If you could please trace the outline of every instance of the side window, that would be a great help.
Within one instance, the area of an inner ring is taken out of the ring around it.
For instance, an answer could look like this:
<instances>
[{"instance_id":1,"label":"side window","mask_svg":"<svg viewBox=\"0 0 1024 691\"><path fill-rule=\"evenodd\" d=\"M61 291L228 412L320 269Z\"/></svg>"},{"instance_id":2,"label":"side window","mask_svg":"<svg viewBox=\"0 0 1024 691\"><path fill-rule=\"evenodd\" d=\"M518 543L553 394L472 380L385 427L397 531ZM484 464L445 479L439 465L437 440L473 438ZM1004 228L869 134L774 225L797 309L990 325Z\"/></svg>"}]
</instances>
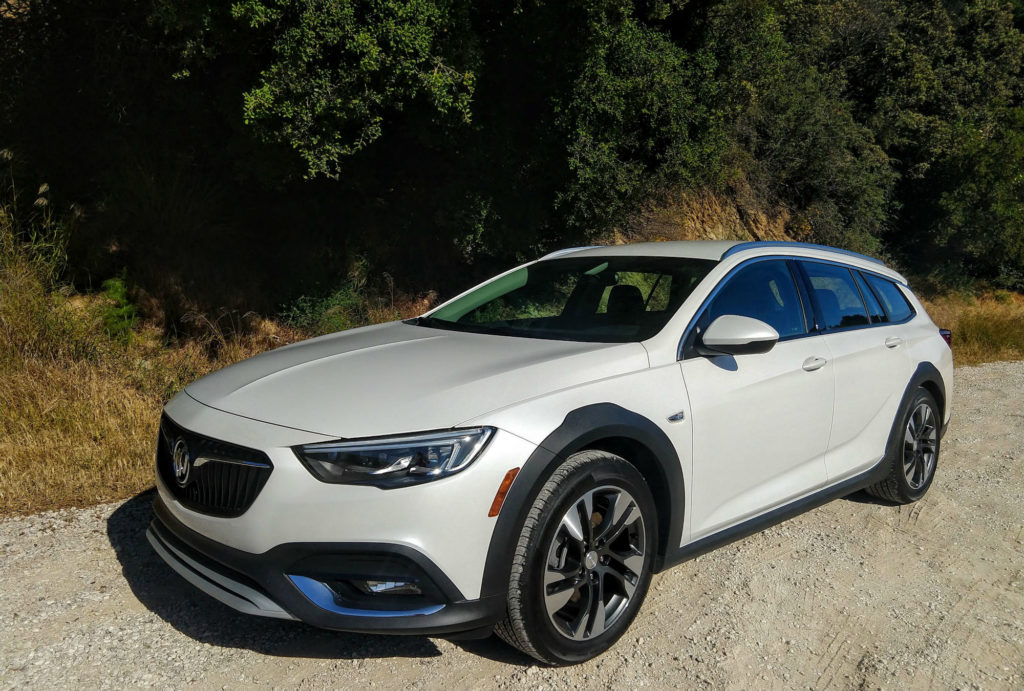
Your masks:
<instances>
[{"instance_id":1,"label":"side window","mask_svg":"<svg viewBox=\"0 0 1024 691\"><path fill-rule=\"evenodd\" d=\"M792 275L786 260L769 260L751 264L732 276L707 307L700 321L701 332L718 317L727 314L751 317L762 321L772 326L782 338L807 333L802 304Z\"/></svg>"},{"instance_id":2,"label":"side window","mask_svg":"<svg viewBox=\"0 0 1024 691\"><path fill-rule=\"evenodd\" d=\"M860 272L855 271L854 273L859 288L867 306L872 323L883 323L889 321L886 313L873 292L866 282L863 276Z\"/></svg>"},{"instance_id":3,"label":"side window","mask_svg":"<svg viewBox=\"0 0 1024 691\"><path fill-rule=\"evenodd\" d=\"M801 262L808 276L815 297L822 314L825 329L839 329L869 324L868 314L850 269L842 266L812 262Z\"/></svg>"},{"instance_id":4,"label":"side window","mask_svg":"<svg viewBox=\"0 0 1024 691\"><path fill-rule=\"evenodd\" d=\"M865 277L880 298L891 322L901 322L912 316L914 312L906 298L900 290L893 282L875 275L869 274Z\"/></svg>"}]
</instances>

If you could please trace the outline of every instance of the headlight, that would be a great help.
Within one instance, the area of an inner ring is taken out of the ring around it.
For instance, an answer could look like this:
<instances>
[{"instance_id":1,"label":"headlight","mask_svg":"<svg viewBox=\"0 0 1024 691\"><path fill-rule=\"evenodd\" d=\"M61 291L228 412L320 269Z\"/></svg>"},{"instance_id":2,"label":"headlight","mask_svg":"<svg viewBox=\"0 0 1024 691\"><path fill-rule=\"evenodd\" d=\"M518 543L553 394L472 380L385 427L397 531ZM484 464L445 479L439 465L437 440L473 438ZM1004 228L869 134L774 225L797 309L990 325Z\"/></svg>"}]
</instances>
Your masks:
<instances>
[{"instance_id":1,"label":"headlight","mask_svg":"<svg viewBox=\"0 0 1024 691\"><path fill-rule=\"evenodd\" d=\"M383 487L396 487L428 481L451 475L467 467L481 452L494 432L494 428L484 427L446 432L365 441L321 443L294 447L294 451L306 467L321 481L330 483L371 484Z\"/></svg>"}]
</instances>

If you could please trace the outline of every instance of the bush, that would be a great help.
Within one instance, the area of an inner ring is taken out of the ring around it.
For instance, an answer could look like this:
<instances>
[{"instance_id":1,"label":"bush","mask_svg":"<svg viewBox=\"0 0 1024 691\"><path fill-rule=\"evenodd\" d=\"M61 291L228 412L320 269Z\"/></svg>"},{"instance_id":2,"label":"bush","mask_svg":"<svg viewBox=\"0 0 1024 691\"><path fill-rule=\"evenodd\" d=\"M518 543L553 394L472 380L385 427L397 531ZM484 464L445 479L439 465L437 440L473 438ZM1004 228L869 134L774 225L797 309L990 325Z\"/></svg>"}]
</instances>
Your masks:
<instances>
[{"instance_id":1,"label":"bush","mask_svg":"<svg viewBox=\"0 0 1024 691\"><path fill-rule=\"evenodd\" d=\"M130 342L138 321L138 311L136 306L130 301L124 277L108 279L102 283L103 294L109 302L102 311L103 326L106 333L112 338L123 343Z\"/></svg>"},{"instance_id":2,"label":"bush","mask_svg":"<svg viewBox=\"0 0 1024 691\"><path fill-rule=\"evenodd\" d=\"M343 330L363 325L366 321L363 299L351 285L347 285L323 297L300 296L293 304L282 311L281 315L285 323L296 328L305 329L319 335Z\"/></svg>"},{"instance_id":3,"label":"bush","mask_svg":"<svg viewBox=\"0 0 1024 691\"><path fill-rule=\"evenodd\" d=\"M327 334L370 324L396 320L402 316L395 306L395 300L393 280L389 274L384 273L382 279L388 290L388 298L383 297L378 290L371 289L368 284L369 267L365 259L359 258L351 267L346 283L336 290L320 296L301 296L290 305L284 308L279 315L286 325L317 335Z\"/></svg>"}]
</instances>

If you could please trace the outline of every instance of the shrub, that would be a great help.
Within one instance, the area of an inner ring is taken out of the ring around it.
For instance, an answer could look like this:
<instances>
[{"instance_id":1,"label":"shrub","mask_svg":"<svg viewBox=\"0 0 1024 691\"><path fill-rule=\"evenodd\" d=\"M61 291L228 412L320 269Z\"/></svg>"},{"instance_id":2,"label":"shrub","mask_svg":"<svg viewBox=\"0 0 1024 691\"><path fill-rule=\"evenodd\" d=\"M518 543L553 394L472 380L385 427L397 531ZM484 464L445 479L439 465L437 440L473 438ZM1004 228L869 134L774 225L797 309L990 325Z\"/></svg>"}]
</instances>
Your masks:
<instances>
[{"instance_id":1,"label":"shrub","mask_svg":"<svg viewBox=\"0 0 1024 691\"><path fill-rule=\"evenodd\" d=\"M103 308L102 317L104 330L112 338L123 343L130 342L138 321L138 310L129 298L124 276L108 279L102 283L103 296L108 299L108 304Z\"/></svg>"}]
</instances>

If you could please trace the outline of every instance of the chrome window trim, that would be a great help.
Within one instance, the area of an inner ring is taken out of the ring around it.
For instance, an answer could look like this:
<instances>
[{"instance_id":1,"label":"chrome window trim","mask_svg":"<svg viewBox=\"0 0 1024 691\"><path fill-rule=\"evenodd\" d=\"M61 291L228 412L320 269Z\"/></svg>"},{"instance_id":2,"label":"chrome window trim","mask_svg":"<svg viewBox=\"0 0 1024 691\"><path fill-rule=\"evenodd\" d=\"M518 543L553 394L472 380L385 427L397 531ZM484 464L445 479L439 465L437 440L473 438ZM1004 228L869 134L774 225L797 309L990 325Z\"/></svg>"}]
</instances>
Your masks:
<instances>
[{"instance_id":1,"label":"chrome window trim","mask_svg":"<svg viewBox=\"0 0 1024 691\"><path fill-rule=\"evenodd\" d=\"M762 255L745 260L735 266L721 279L704 299L683 331L677 347L677 362L686 359L684 349L686 343L701 316L709 304L738 271L753 263L771 260L795 261L799 270L803 272L800 262L813 262L833 265L875 276L893 284L902 292L903 284L883 274L835 260L784 254L779 255ZM904 296L911 310L911 316L898 322L878 322L836 329L817 329L816 317L811 320L814 324L807 333L781 338L778 342L783 342L835 333L843 333L863 329L904 324L914 319L918 314L912 302ZM801 299L813 300L813 296L804 294L808 291L797 286ZM802 243L787 243L786 246L819 248L819 246ZM724 258L741 245L737 245L724 252ZM859 257L864 256L843 250L833 250ZM783 243L773 243L767 246L778 246ZM871 259L876 263L882 264L880 260ZM754 245L754 243L742 243L741 244Z\"/></svg>"}]
</instances>

